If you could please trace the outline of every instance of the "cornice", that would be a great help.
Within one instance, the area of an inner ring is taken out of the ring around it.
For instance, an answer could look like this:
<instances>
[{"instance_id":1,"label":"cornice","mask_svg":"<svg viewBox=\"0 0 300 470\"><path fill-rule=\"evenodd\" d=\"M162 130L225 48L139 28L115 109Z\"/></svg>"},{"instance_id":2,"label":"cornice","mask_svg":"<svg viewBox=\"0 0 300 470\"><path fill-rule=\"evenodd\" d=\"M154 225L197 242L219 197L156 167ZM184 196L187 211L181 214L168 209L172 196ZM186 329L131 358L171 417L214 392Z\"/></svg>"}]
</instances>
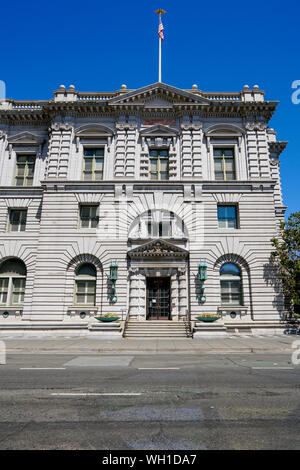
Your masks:
<instances>
[{"instance_id":1,"label":"cornice","mask_svg":"<svg viewBox=\"0 0 300 470\"><path fill-rule=\"evenodd\" d=\"M181 116L187 112L192 115L197 115L201 117L243 117L253 121L259 116L263 118L267 121L271 118L277 106L278 102L265 101L261 102L221 102L211 101L207 104L197 103L174 103L171 108L155 107L148 109L138 104L131 104L113 107L109 106L110 100L101 102L61 102L55 103L51 101L44 105L42 109L18 109L0 110L0 122L11 125L16 122L19 124L50 124L53 119L57 116L82 117L102 117L123 115L127 113L139 116L154 117L169 116L174 118Z\"/></svg>"}]
</instances>

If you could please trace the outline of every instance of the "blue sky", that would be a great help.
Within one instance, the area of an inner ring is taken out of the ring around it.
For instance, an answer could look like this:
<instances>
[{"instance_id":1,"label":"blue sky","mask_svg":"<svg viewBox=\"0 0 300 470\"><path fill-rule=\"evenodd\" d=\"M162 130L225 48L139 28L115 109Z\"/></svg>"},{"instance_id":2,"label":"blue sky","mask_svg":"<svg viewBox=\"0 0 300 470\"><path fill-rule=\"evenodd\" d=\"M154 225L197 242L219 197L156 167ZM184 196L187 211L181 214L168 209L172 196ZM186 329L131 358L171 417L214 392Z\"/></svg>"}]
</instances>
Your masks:
<instances>
[{"instance_id":1,"label":"blue sky","mask_svg":"<svg viewBox=\"0 0 300 470\"><path fill-rule=\"evenodd\" d=\"M163 18L165 38L163 46L163 61L162 82L183 88L190 88L195 82L203 91L240 91L245 83L252 87L256 84L266 91L266 99L281 101L270 124L278 133L278 140L289 140L288 148L282 155L281 171L285 204L288 205L288 213L299 210L299 141L300 104L296 105L291 102L292 89L291 85L294 80L300 80L299 59L299 31L300 3L296 1L260 1L242 2L233 0L208 2L191 0L187 3L176 0L135 1L128 2L116 0L111 2L92 0L65 2L54 0L48 2L29 0L2 3L0 35L1 53L0 79L6 82L7 96L16 99L49 99L60 84L68 85L74 84L79 91L113 91L125 83L128 88L137 88L157 81L157 16L153 11L159 7L168 11Z\"/></svg>"}]
</instances>

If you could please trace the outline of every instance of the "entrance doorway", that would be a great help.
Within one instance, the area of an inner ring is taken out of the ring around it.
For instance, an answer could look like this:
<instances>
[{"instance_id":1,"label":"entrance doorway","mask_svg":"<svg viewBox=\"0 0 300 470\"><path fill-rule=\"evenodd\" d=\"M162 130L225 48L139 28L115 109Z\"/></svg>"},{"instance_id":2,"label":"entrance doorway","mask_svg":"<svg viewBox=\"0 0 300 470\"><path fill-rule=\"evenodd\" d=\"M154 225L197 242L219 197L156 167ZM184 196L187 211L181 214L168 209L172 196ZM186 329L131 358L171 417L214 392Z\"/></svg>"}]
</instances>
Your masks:
<instances>
[{"instance_id":1,"label":"entrance doorway","mask_svg":"<svg viewBox=\"0 0 300 470\"><path fill-rule=\"evenodd\" d=\"M148 277L147 280L147 320L170 320L170 277L152 278Z\"/></svg>"}]
</instances>

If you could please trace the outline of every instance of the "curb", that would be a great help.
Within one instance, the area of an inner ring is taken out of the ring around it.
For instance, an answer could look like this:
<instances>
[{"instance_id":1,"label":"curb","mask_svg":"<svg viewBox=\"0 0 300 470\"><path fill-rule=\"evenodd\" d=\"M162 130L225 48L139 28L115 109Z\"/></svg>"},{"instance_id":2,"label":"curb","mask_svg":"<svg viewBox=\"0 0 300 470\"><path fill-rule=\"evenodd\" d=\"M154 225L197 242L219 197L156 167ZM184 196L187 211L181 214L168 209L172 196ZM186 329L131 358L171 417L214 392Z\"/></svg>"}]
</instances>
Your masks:
<instances>
[{"instance_id":1,"label":"curb","mask_svg":"<svg viewBox=\"0 0 300 470\"><path fill-rule=\"evenodd\" d=\"M198 350L182 349L179 350L175 349L167 349L161 348L156 350L152 349L145 349L141 350L131 349L124 349L120 350L116 349L83 349L85 350L77 349L46 349L48 348L39 349L29 348L31 349L15 348L7 348L7 354L49 354L49 353L65 355L84 354L82 355L94 354L98 354L131 355L143 355L175 354L188 354L192 355L211 354L241 354L245 353L249 354L262 353L290 353L294 350L291 348L278 348L274 349L258 348L234 348L230 349L218 348Z\"/></svg>"}]
</instances>

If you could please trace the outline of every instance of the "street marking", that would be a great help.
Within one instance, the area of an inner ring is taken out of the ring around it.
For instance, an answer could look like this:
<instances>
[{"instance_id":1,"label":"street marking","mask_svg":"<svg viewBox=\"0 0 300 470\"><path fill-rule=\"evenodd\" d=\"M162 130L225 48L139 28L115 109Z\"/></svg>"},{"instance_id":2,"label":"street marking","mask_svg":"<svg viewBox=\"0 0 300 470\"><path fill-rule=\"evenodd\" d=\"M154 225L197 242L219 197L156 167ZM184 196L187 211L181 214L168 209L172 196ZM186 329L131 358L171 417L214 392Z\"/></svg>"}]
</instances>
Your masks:
<instances>
[{"instance_id":1,"label":"street marking","mask_svg":"<svg viewBox=\"0 0 300 470\"><path fill-rule=\"evenodd\" d=\"M139 393L90 393L86 392L88 393L51 393L52 396L139 396L143 394Z\"/></svg>"},{"instance_id":2,"label":"street marking","mask_svg":"<svg viewBox=\"0 0 300 470\"><path fill-rule=\"evenodd\" d=\"M54 367L52 368L44 368L32 367L28 367L26 368L20 368L20 370L65 370L66 368L59 367L55 368Z\"/></svg>"},{"instance_id":3,"label":"street marking","mask_svg":"<svg viewBox=\"0 0 300 470\"><path fill-rule=\"evenodd\" d=\"M138 368L138 370L180 370L180 368L178 367L161 368L146 367L142 368Z\"/></svg>"},{"instance_id":4,"label":"street marking","mask_svg":"<svg viewBox=\"0 0 300 470\"><path fill-rule=\"evenodd\" d=\"M294 370L294 368L292 367L252 367L252 369L257 370Z\"/></svg>"}]
</instances>

